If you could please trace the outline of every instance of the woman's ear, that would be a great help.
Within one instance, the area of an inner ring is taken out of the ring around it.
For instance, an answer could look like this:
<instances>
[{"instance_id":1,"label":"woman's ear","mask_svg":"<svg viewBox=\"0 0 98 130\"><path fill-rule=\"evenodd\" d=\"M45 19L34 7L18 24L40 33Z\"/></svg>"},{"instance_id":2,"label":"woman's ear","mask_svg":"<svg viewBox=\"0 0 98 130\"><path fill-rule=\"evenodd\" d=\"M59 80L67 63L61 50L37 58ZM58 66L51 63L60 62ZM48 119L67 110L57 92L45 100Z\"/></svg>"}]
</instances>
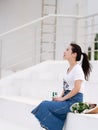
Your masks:
<instances>
[{"instance_id":1,"label":"woman's ear","mask_svg":"<svg viewBox=\"0 0 98 130\"><path fill-rule=\"evenodd\" d=\"M75 58L77 57L77 53L75 51L73 54L74 59Z\"/></svg>"}]
</instances>

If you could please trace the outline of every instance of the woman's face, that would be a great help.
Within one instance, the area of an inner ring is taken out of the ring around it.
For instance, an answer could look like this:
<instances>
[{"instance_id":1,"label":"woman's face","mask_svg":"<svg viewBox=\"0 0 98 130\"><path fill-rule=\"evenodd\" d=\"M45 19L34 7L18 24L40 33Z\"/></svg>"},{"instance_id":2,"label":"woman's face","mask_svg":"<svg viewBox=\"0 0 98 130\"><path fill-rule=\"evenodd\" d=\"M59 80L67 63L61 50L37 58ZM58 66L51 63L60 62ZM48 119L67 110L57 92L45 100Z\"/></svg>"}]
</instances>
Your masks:
<instances>
[{"instance_id":1,"label":"woman's face","mask_svg":"<svg viewBox=\"0 0 98 130\"><path fill-rule=\"evenodd\" d=\"M70 46L65 50L63 58L65 59L63 60L70 60L72 57L72 53L73 55L72 50L72 46Z\"/></svg>"}]
</instances>

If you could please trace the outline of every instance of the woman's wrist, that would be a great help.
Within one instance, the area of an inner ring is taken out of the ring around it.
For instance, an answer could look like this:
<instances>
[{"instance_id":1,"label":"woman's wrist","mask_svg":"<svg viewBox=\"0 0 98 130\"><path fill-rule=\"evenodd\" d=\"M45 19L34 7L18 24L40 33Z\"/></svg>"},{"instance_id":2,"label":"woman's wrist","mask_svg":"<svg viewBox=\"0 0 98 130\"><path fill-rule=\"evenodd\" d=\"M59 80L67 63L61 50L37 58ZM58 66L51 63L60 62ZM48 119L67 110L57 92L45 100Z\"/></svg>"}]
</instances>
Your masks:
<instances>
[{"instance_id":1,"label":"woman's wrist","mask_svg":"<svg viewBox=\"0 0 98 130\"><path fill-rule=\"evenodd\" d=\"M62 96L63 100L64 101L67 99L65 95L63 98Z\"/></svg>"}]
</instances>

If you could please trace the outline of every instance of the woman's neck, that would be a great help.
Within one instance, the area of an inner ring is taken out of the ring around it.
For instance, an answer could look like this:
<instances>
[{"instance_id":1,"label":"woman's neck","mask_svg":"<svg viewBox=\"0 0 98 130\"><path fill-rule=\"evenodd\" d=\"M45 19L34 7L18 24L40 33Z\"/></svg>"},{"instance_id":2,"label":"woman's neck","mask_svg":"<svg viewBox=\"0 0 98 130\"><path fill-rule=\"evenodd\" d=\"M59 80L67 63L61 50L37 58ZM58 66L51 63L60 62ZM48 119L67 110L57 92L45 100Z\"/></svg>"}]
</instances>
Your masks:
<instances>
[{"instance_id":1,"label":"woman's neck","mask_svg":"<svg viewBox=\"0 0 98 130\"><path fill-rule=\"evenodd\" d=\"M70 65L67 71L67 73L69 73L77 63L76 61L70 61L69 63Z\"/></svg>"},{"instance_id":2,"label":"woman's neck","mask_svg":"<svg viewBox=\"0 0 98 130\"><path fill-rule=\"evenodd\" d=\"M73 68L77 63L77 61L69 61L70 67L71 68Z\"/></svg>"}]
</instances>

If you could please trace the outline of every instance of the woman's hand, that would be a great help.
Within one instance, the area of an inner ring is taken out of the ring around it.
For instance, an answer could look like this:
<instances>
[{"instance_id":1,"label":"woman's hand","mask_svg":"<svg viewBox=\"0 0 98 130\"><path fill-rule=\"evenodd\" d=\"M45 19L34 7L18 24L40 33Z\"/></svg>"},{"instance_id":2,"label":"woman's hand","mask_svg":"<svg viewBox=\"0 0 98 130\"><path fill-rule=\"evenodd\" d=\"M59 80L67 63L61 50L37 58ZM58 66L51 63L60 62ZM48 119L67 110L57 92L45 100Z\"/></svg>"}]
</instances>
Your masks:
<instances>
[{"instance_id":1,"label":"woman's hand","mask_svg":"<svg viewBox=\"0 0 98 130\"><path fill-rule=\"evenodd\" d=\"M58 98L53 98L53 101L64 101L64 98L62 97L56 97Z\"/></svg>"}]
</instances>

